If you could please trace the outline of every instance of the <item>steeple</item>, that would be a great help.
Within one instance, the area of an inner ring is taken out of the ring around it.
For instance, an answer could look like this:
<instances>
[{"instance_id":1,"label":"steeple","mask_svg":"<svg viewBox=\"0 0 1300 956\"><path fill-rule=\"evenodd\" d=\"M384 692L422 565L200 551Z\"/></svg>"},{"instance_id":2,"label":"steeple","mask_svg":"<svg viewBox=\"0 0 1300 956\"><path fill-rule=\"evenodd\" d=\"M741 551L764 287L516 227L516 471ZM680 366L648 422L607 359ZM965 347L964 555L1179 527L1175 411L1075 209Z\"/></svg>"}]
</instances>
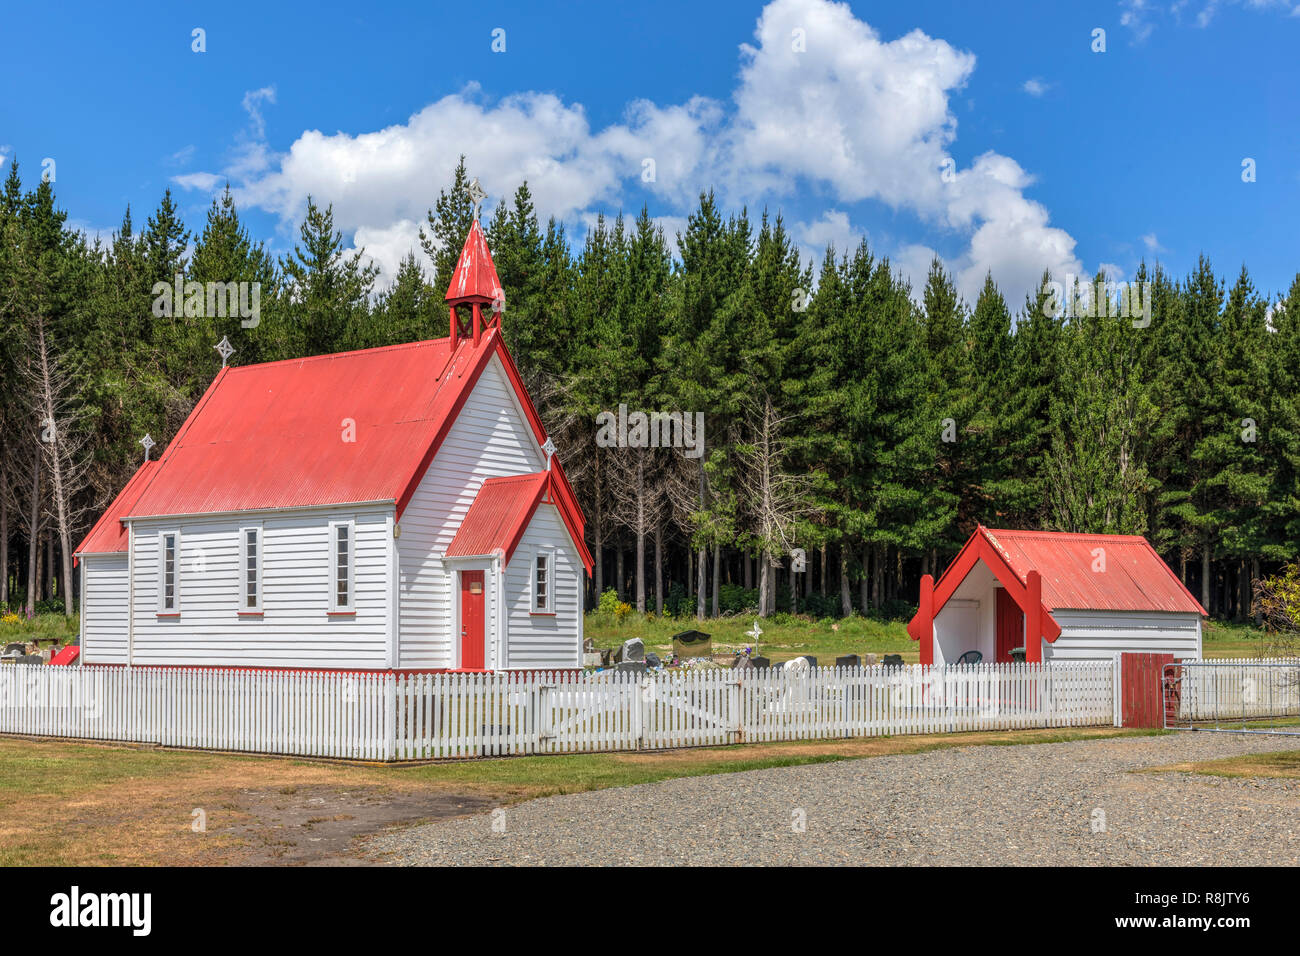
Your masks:
<instances>
[{"instance_id":1,"label":"steeple","mask_svg":"<svg viewBox=\"0 0 1300 956\"><path fill-rule=\"evenodd\" d=\"M459 338L471 335L476 346L485 327L482 314L482 306L489 306L494 314L487 323L498 322L504 306L504 294L478 216L479 203L484 195L476 180L471 184L470 194L475 203L475 214L445 297L449 307L450 335L453 346ZM457 306L470 306L471 317L468 321L457 314Z\"/></svg>"}]
</instances>

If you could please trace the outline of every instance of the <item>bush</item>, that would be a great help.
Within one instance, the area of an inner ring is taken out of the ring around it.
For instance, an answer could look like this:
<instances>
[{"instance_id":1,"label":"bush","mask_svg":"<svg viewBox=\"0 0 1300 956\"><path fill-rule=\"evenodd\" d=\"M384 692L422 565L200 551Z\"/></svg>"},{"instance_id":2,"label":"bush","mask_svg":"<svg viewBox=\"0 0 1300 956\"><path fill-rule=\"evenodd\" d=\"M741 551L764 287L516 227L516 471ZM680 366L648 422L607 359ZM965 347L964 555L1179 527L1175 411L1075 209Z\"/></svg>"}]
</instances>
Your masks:
<instances>
[{"instance_id":1,"label":"bush","mask_svg":"<svg viewBox=\"0 0 1300 956\"><path fill-rule=\"evenodd\" d=\"M732 584L721 584L719 591L719 610L721 614L736 614L757 609L759 598L757 589L747 589L740 585Z\"/></svg>"},{"instance_id":2,"label":"bush","mask_svg":"<svg viewBox=\"0 0 1300 956\"><path fill-rule=\"evenodd\" d=\"M613 588L607 588L600 596L598 604L598 612L611 615L615 614L618 603L617 591Z\"/></svg>"},{"instance_id":3,"label":"bush","mask_svg":"<svg viewBox=\"0 0 1300 956\"><path fill-rule=\"evenodd\" d=\"M671 582L665 601L665 613L674 617L684 617L693 616L695 611L695 603L692 596L687 593L685 587L679 582Z\"/></svg>"},{"instance_id":4,"label":"bush","mask_svg":"<svg viewBox=\"0 0 1300 956\"><path fill-rule=\"evenodd\" d=\"M44 614L64 614L66 609L64 601L58 597L53 599L40 601L36 602L34 610L37 615Z\"/></svg>"}]
</instances>

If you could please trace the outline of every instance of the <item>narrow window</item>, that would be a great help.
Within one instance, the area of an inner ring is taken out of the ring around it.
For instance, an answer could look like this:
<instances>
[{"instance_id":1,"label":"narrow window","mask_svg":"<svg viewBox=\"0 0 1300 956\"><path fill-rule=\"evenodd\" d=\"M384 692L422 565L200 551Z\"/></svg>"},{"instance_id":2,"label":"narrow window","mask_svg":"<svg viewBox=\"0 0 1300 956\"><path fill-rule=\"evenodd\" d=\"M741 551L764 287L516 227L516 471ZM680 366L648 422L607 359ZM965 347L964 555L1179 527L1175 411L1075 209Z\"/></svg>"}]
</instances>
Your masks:
<instances>
[{"instance_id":1,"label":"narrow window","mask_svg":"<svg viewBox=\"0 0 1300 956\"><path fill-rule=\"evenodd\" d=\"M348 521L331 525L331 610L335 612L348 612L354 610L354 536L353 525Z\"/></svg>"},{"instance_id":2,"label":"narrow window","mask_svg":"<svg viewBox=\"0 0 1300 956\"><path fill-rule=\"evenodd\" d=\"M244 613L260 613L262 606L261 568L262 564L261 529L256 527L242 528L241 537L241 594L240 611Z\"/></svg>"},{"instance_id":3,"label":"narrow window","mask_svg":"<svg viewBox=\"0 0 1300 956\"><path fill-rule=\"evenodd\" d=\"M160 536L159 565L159 596L158 607L160 613L176 613L178 609L179 537L176 532L163 532Z\"/></svg>"},{"instance_id":4,"label":"narrow window","mask_svg":"<svg viewBox=\"0 0 1300 956\"><path fill-rule=\"evenodd\" d=\"M534 578L534 610L543 613L549 611L549 554L539 553L536 558Z\"/></svg>"}]
</instances>

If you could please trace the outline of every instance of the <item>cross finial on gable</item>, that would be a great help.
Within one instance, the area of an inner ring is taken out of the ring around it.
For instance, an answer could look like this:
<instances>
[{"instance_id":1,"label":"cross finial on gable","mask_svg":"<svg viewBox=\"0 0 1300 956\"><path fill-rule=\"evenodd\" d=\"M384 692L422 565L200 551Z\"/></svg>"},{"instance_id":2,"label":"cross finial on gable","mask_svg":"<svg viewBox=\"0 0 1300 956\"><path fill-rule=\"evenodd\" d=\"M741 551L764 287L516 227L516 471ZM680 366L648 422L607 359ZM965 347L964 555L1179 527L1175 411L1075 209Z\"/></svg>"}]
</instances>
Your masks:
<instances>
[{"instance_id":1,"label":"cross finial on gable","mask_svg":"<svg viewBox=\"0 0 1300 956\"><path fill-rule=\"evenodd\" d=\"M150 453L152 448L156 444L149 434L147 433L140 442L145 450L145 462L147 463L150 459Z\"/></svg>"},{"instance_id":2,"label":"cross finial on gable","mask_svg":"<svg viewBox=\"0 0 1300 956\"><path fill-rule=\"evenodd\" d=\"M233 354L235 350L228 340L228 337L223 336L222 340L214 347L222 357L222 368L226 367L229 356Z\"/></svg>"},{"instance_id":3,"label":"cross finial on gable","mask_svg":"<svg viewBox=\"0 0 1300 956\"><path fill-rule=\"evenodd\" d=\"M546 471L551 471L552 465L552 461L556 448L551 438L548 436L545 442L542 446L542 450L546 453Z\"/></svg>"}]
</instances>

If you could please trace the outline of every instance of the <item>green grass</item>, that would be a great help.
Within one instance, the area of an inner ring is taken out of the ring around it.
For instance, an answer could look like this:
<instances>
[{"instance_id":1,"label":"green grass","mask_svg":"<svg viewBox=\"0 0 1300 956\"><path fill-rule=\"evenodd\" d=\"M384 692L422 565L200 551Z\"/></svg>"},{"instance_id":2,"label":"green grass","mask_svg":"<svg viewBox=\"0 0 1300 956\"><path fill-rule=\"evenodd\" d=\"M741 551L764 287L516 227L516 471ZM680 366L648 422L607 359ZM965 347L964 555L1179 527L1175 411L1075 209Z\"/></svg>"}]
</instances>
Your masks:
<instances>
[{"instance_id":1,"label":"green grass","mask_svg":"<svg viewBox=\"0 0 1300 956\"><path fill-rule=\"evenodd\" d=\"M1203 657L1207 659L1216 658L1254 658L1262 656L1278 656L1282 653L1280 649L1271 647L1264 631L1251 625L1209 620L1203 622Z\"/></svg>"},{"instance_id":2,"label":"green grass","mask_svg":"<svg viewBox=\"0 0 1300 956\"><path fill-rule=\"evenodd\" d=\"M779 662L810 653L822 663L833 663L835 657L852 653L901 654L908 663L919 660L918 647L905 632L906 621L884 621L856 616L838 621L830 619L814 620L782 614L759 622L763 632L755 651ZM640 637L648 649L661 655L670 654L672 634L697 627L694 617L676 619L628 614L621 622L612 614L593 612L586 615L585 632L601 648L619 646L625 639ZM1252 626L1206 620L1203 632L1203 653L1206 658L1251 658L1260 656L1266 646L1264 632ZM0 642L58 639L60 644L67 644L78 635L78 616L67 618L60 614L39 614L31 622L0 623ZM715 653L724 654L728 649L754 646L753 639L746 635L756 621L753 614L706 620L699 628L713 635Z\"/></svg>"},{"instance_id":3,"label":"green grass","mask_svg":"<svg viewBox=\"0 0 1300 956\"><path fill-rule=\"evenodd\" d=\"M884 621L856 616L836 621L778 615L759 622L763 632L756 651L778 662L810 653L822 664L833 664L835 657L852 653L901 654L909 663L919 661L918 645L906 634L906 621ZM619 646L625 639L640 637L648 649L662 656L671 653L671 636L678 631L697 628L713 635L715 653L726 653L728 646L742 648L753 645L753 640L744 633L753 627L754 615L727 617L697 623L693 617L675 619L629 614L620 621L613 614L594 612L586 615L585 632L601 648ZM1279 650L1269 649L1264 632L1254 626L1209 620L1203 623L1203 654L1205 658L1251 658L1277 655Z\"/></svg>"},{"instance_id":4,"label":"green grass","mask_svg":"<svg viewBox=\"0 0 1300 956\"><path fill-rule=\"evenodd\" d=\"M73 615L70 619L61 614L39 614L29 621L25 619L23 612L18 611L18 621L7 623L2 620L6 615L0 613L0 643L15 642L19 641L28 642L39 639L43 643L55 638L59 644L67 644L79 635L79 615Z\"/></svg>"},{"instance_id":5,"label":"green grass","mask_svg":"<svg viewBox=\"0 0 1300 956\"><path fill-rule=\"evenodd\" d=\"M807 654L817 657L819 664L833 664L835 657L853 653L902 654L905 660L912 662L919 660L918 644L907 635L904 621L884 621L856 616L836 621L831 619L815 620L782 614L758 622L763 632L757 643L756 652L775 661L782 661ZM594 612L585 617L585 634L600 648L617 647L625 640L636 637L643 640L647 650L663 656L672 653L671 636L678 632L698 628L712 635L715 654L722 654L733 648L755 647L755 641L746 634L754 625L755 615L725 617L697 623L693 617L677 619L629 614L619 621L614 614Z\"/></svg>"}]
</instances>

